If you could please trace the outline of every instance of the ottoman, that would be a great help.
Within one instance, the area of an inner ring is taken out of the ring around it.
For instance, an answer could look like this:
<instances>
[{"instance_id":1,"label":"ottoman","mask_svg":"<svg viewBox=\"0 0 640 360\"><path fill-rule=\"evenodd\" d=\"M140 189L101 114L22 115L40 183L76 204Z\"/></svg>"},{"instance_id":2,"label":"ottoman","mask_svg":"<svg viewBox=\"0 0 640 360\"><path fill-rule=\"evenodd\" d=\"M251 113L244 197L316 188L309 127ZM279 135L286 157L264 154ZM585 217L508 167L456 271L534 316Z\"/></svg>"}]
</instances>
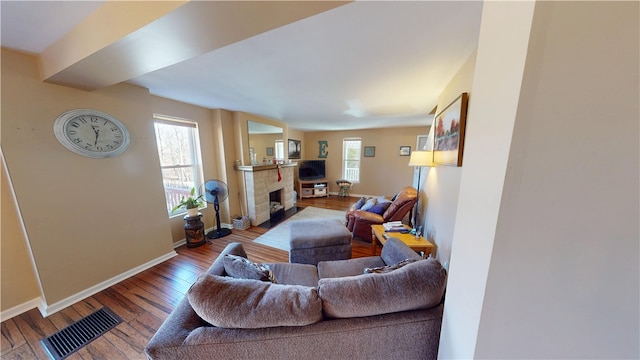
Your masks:
<instances>
[{"instance_id":1,"label":"ottoman","mask_svg":"<svg viewBox=\"0 0 640 360\"><path fill-rule=\"evenodd\" d=\"M318 261L345 260L351 258L351 234L342 222L337 219L330 219L326 220L304 220L291 223L290 228L290 240L289 263L296 263L317 265Z\"/></svg>"}]
</instances>

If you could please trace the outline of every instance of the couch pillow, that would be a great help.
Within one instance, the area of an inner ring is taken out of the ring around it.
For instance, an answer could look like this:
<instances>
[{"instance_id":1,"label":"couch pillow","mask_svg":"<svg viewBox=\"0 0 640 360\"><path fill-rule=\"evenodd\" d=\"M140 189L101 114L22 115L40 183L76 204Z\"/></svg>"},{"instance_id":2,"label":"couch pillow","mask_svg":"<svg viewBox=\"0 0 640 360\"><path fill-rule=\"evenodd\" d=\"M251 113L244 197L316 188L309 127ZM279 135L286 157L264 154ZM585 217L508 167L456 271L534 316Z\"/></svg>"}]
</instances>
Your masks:
<instances>
[{"instance_id":1,"label":"couch pillow","mask_svg":"<svg viewBox=\"0 0 640 360\"><path fill-rule=\"evenodd\" d=\"M368 198L365 203L361 208L360 210L367 211L372 208L376 204L377 200L376 198Z\"/></svg>"},{"instance_id":2,"label":"couch pillow","mask_svg":"<svg viewBox=\"0 0 640 360\"><path fill-rule=\"evenodd\" d=\"M377 267L369 268L365 268L364 271L365 274L370 273L386 273L391 271L396 270L410 263L417 261L417 259L405 259L396 264L392 265Z\"/></svg>"},{"instance_id":3,"label":"couch pillow","mask_svg":"<svg viewBox=\"0 0 640 360\"><path fill-rule=\"evenodd\" d=\"M322 300L324 315L331 318L344 318L369 316L411 310L430 308L440 303L445 289L446 272L435 258L414 261L394 271L338 278L323 278L318 281L318 294Z\"/></svg>"},{"instance_id":4,"label":"couch pillow","mask_svg":"<svg viewBox=\"0 0 640 360\"><path fill-rule=\"evenodd\" d=\"M351 209L353 210L357 210L361 209L361 208L364 204L366 202L366 198L365 197L361 197L352 207Z\"/></svg>"},{"instance_id":5,"label":"couch pillow","mask_svg":"<svg viewBox=\"0 0 640 360\"><path fill-rule=\"evenodd\" d=\"M277 282L275 277L267 265L254 263L243 257L230 254L224 255L223 261L225 272L230 276L234 278L259 280L264 281L269 281L273 283Z\"/></svg>"},{"instance_id":6,"label":"couch pillow","mask_svg":"<svg viewBox=\"0 0 640 360\"><path fill-rule=\"evenodd\" d=\"M239 279L215 275L203 274L190 288L187 294L189 302L198 316L207 322L215 326L225 328L262 328L284 326L303 326L318 322L322 317L322 303L315 288L297 285L283 285L255 280Z\"/></svg>"},{"instance_id":7,"label":"couch pillow","mask_svg":"<svg viewBox=\"0 0 640 360\"><path fill-rule=\"evenodd\" d=\"M381 202L378 201L375 205L368 210L367 211L381 215L384 214L384 213L391 204L391 201Z\"/></svg>"}]
</instances>

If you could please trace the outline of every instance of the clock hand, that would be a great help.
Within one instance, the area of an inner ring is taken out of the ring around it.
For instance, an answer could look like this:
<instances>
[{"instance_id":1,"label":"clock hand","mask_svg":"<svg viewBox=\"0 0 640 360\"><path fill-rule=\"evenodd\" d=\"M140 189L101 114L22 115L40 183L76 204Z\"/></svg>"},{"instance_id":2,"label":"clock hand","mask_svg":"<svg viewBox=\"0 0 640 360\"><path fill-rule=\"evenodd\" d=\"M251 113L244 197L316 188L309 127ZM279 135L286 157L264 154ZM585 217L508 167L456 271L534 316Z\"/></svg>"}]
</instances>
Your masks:
<instances>
[{"instance_id":1,"label":"clock hand","mask_svg":"<svg viewBox=\"0 0 640 360\"><path fill-rule=\"evenodd\" d=\"M99 128L98 128L94 126L92 126L93 131L94 129L95 137L95 141L94 146L97 146L97 143L99 135Z\"/></svg>"}]
</instances>

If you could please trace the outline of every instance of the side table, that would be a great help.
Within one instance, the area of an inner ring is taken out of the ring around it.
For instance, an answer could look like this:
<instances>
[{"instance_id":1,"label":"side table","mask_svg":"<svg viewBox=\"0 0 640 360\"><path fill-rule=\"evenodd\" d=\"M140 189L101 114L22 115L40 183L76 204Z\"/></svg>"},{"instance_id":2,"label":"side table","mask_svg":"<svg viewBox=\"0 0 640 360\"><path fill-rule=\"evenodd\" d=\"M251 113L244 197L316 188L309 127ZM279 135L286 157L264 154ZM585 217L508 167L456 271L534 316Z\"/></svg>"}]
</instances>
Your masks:
<instances>
[{"instance_id":1,"label":"side table","mask_svg":"<svg viewBox=\"0 0 640 360\"><path fill-rule=\"evenodd\" d=\"M377 243L378 241L384 246L388 237L393 237L399 239L413 250L419 252L423 251L426 258L430 254L434 256L436 255L436 246L421 236L417 237L413 234L410 233L386 232L382 225L372 225L372 251L373 255L376 255L377 249ZM409 226L405 225L405 228L411 229Z\"/></svg>"}]
</instances>

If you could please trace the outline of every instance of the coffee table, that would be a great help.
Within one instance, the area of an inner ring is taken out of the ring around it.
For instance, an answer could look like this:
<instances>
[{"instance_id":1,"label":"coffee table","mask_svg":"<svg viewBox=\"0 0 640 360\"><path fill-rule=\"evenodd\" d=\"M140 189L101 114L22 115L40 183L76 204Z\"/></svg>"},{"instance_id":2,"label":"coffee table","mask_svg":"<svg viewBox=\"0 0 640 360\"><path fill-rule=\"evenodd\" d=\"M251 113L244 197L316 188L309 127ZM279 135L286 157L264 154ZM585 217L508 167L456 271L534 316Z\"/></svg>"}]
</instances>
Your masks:
<instances>
[{"instance_id":1,"label":"coffee table","mask_svg":"<svg viewBox=\"0 0 640 360\"><path fill-rule=\"evenodd\" d=\"M417 237L413 234L409 233L391 232L385 232L383 225L372 225L372 249L373 255L376 255L378 241L384 246L388 237L392 237L397 238L413 250L418 252L423 251L426 258L430 254L435 256L436 252L436 246L421 236ZM404 225L408 230L412 229L408 226Z\"/></svg>"}]
</instances>

